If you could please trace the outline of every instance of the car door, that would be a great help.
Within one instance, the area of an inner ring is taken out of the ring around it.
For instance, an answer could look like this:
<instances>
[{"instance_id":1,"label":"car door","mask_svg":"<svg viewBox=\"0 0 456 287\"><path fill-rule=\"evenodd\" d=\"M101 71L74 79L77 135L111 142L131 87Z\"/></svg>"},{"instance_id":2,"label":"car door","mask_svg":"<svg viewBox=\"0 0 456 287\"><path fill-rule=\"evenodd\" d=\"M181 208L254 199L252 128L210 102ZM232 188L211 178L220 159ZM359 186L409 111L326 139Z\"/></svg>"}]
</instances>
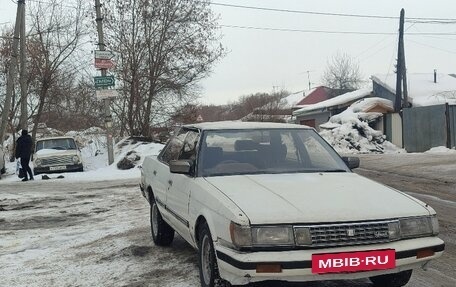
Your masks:
<instances>
[{"instance_id":1,"label":"car door","mask_svg":"<svg viewBox=\"0 0 456 287\"><path fill-rule=\"evenodd\" d=\"M158 159L160 163L156 165L152 171L153 180L151 181L153 182L152 186L156 201L161 211L163 216L167 222L174 222L173 217L167 206L167 194L170 187L171 175L169 167L169 162L172 160L177 160L178 157L182 149L187 131L182 129L177 131L173 137L169 141L163 150L158 156Z\"/></svg>"},{"instance_id":2,"label":"car door","mask_svg":"<svg viewBox=\"0 0 456 287\"><path fill-rule=\"evenodd\" d=\"M190 239L189 226L189 204L194 178L193 173L192 175L178 174L170 174L169 188L167 192L167 208L172 214L174 218L172 219L174 224L178 229L181 236L188 240ZM188 160L193 162L192 166L195 166L195 161L197 153L199 138L199 132L196 130L188 130L182 149L179 154L178 160Z\"/></svg>"}]
</instances>

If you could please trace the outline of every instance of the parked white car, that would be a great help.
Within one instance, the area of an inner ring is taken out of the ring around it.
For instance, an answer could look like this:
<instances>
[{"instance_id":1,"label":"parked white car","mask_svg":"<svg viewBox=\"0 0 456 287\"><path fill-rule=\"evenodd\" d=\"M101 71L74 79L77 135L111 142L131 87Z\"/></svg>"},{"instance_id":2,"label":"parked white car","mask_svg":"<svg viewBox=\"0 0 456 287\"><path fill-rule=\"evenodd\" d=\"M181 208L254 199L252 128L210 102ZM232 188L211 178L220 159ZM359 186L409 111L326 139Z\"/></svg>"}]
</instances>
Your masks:
<instances>
[{"instance_id":1,"label":"parked white car","mask_svg":"<svg viewBox=\"0 0 456 287\"><path fill-rule=\"evenodd\" d=\"M36 140L35 150L33 157L34 174L60 172L83 171L83 166L82 157L73 137L52 137L50 138L45 138Z\"/></svg>"},{"instance_id":2,"label":"parked white car","mask_svg":"<svg viewBox=\"0 0 456 287\"><path fill-rule=\"evenodd\" d=\"M375 182L354 173L350 170L359 166L358 158L342 158L311 127L288 124L227 122L184 125L170 140L158 156L147 156L143 165L140 186L143 194L150 203L151 232L155 244L165 246L171 244L175 230L198 251L201 286L214 286L223 281L238 285L267 280L300 281L335 280L369 278L375 286L403 286L409 281L413 269L426 266L430 261L442 256L445 243L437 237L439 230L436 213L429 205L404 193Z\"/></svg>"}]
</instances>

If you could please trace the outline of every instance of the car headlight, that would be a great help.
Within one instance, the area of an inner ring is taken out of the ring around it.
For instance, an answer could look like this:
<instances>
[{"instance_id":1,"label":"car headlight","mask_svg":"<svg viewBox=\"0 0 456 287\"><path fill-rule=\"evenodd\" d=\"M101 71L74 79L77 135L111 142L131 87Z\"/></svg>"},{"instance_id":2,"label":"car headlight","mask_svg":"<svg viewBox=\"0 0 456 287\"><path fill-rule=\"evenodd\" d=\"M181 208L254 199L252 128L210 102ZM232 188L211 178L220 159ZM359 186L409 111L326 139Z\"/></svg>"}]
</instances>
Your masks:
<instances>
[{"instance_id":1,"label":"car headlight","mask_svg":"<svg viewBox=\"0 0 456 287\"><path fill-rule=\"evenodd\" d=\"M231 222L230 227L230 233L232 242L235 246L239 248L246 247L251 247L252 245L252 239L250 226L242 226L237 224L233 222Z\"/></svg>"},{"instance_id":2,"label":"car headlight","mask_svg":"<svg viewBox=\"0 0 456 287\"><path fill-rule=\"evenodd\" d=\"M291 226L257 226L259 227L242 226L235 223L231 222L230 227L230 233L232 242L235 246L239 248L257 246L290 246L294 245L294 239L293 230Z\"/></svg>"},{"instance_id":3,"label":"car headlight","mask_svg":"<svg viewBox=\"0 0 456 287\"><path fill-rule=\"evenodd\" d=\"M78 156L75 155L75 157L74 155L72 159L75 164L79 163L79 161L80 161Z\"/></svg>"},{"instance_id":4,"label":"car headlight","mask_svg":"<svg viewBox=\"0 0 456 287\"><path fill-rule=\"evenodd\" d=\"M399 240L401 237L401 232L400 225L399 221L393 221L388 223L388 236L390 240Z\"/></svg>"},{"instance_id":5,"label":"car headlight","mask_svg":"<svg viewBox=\"0 0 456 287\"><path fill-rule=\"evenodd\" d=\"M312 243L312 239L310 229L307 227L297 227L294 229L296 244L299 245L304 246L313 244Z\"/></svg>"},{"instance_id":6,"label":"car headlight","mask_svg":"<svg viewBox=\"0 0 456 287\"><path fill-rule=\"evenodd\" d=\"M291 226L264 226L260 227L252 227L252 244L255 246L285 246L294 245L293 230Z\"/></svg>"},{"instance_id":7,"label":"car headlight","mask_svg":"<svg viewBox=\"0 0 456 287\"><path fill-rule=\"evenodd\" d=\"M35 161L35 165L38 166L40 166L42 163L41 159L36 159Z\"/></svg>"},{"instance_id":8,"label":"car headlight","mask_svg":"<svg viewBox=\"0 0 456 287\"><path fill-rule=\"evenodd\" d=\"M437 218L435 216L431 217L427 216L425 217L419 217L400 219L399 222L400 222L401 236L403 238L419 237L423 236L436 235L439 229L438 224Z\"/></svg>"}]
</instances>

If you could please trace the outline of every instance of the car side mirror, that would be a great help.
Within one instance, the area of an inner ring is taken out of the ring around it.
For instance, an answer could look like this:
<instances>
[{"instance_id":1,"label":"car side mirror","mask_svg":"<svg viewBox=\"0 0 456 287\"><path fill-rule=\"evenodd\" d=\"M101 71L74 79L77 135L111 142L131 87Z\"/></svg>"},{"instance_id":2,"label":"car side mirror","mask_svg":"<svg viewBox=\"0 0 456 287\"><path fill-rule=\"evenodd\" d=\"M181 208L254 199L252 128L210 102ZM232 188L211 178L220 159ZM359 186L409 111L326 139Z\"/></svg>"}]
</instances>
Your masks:
<instances>
[{"instance_id":1,"label":"car side mirror","mask_svg":"<svg viewBox=\"0 0 456 287\"><path fill-rule=\"evenodd\" d=\"M184 174L190 174L192 169L192 165L191 161L185 160L171 160L169 164L170 171L171 173Z\"/></svg>"},{"instance_id":2,"label":"car side mirror","mask_svg":"<svg viewBox=\"0 0 456 287\"><path fill-rule=\"evenodd\" d=\"M342 157L342 159L349 168L352 169L358 168L360 165L360 161L358 157Z\"/></svg>"}]
</instances>

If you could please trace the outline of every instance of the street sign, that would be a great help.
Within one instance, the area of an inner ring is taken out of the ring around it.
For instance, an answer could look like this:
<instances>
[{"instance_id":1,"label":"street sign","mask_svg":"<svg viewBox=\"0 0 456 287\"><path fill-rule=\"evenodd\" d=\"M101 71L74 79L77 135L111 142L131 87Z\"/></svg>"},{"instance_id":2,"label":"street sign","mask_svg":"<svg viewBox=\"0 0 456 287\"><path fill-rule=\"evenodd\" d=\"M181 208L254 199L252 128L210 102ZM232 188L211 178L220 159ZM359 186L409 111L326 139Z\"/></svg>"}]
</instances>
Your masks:
<instances>
[{"instance_id":1,"label":"street sign","mask_svg":"<svg viewBox=\"0 0 456 287\"><path fill-rule=\"evenodd\" d=\"M111 89L99 89L101 90L96 90L96 98L99 100L101 100L109 98L113 98L118 97L118 93L117 90Z\"/></svg>"},{"instance_id":2,"label":"street sign","mask_svg":"<svg viewBox=\"0 0 456 287\"><path fill-rule=\"evenodd\" d=\"M115 65L115 64L112 60L106 59L101 59L95 58L95 68L100 69L110 69L114 67Z\"/></svg>"},{"instance_id":3,"label":"street sign","mask_svg":"<svg viewBox=\"0 0 456 287\"><path fill-rule=\"evenodd\" d=\"M106 87L110 87L115 85L115 81L114 76L95 76L94 79L95 87L96 89Z\"/></svg>"},{"instance_id":4,"label":"street sign","mask_svg":"<svg viewBox=\"0 0 456 287\"><path fill-rule=\"evenodd\" d=\"M108 60L113 58L114 56L113 52L111 51L107 51L95 50L94 52L96 60L97 59L106 59Z\"/></svg>"}]
</instances>

